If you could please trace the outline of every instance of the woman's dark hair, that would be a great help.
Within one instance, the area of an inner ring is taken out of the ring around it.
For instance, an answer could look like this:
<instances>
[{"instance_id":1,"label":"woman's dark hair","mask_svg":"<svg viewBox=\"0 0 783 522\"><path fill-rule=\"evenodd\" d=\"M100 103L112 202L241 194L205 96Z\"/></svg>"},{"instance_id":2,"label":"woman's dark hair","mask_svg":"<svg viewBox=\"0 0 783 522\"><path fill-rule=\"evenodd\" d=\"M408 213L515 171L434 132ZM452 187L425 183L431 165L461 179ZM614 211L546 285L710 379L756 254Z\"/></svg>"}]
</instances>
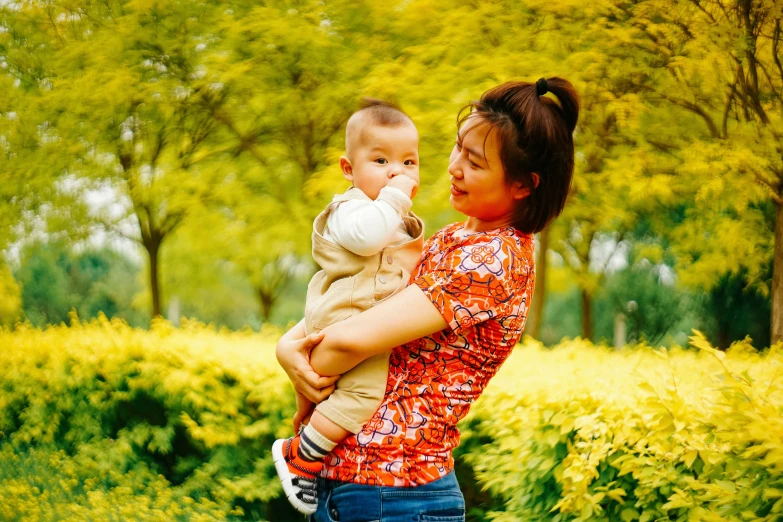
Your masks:
<instances>
[{"instance_id":1,"label":"woman's dark hair","mask_svg":"<svg viewBox=\"0 0 783 522\"><path fill-rule=\"evenodd\" d=\"M564 79L554 77L533 83L523 82L507 82L484 93L479 100L471 103L459 113L457 123L459 129L469 116L478 116L491 126L497 137L500 157L508 184L518 182L531 191L529 196L518 202L512 225L524 233L535 233L541 231L562 212L570 188L574 166L574 150L573 133L577 123L579 108L578 97L571 83ZM535 187L532 173L539 174L539 184ZM551 92L558 100L544 96L545 92Z\"/></svg>"}]
</instances>

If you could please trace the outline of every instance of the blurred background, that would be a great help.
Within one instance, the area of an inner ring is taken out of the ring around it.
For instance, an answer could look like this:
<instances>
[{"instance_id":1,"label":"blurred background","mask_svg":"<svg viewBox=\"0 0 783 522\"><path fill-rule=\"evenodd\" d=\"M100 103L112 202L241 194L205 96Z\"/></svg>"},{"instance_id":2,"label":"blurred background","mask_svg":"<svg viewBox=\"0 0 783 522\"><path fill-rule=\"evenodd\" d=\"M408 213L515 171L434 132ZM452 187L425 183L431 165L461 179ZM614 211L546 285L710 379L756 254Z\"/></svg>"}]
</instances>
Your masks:
<instances>
[{"instance_id":1,"label":"blurred background","mask_svg":"<svg viewBox=\"0 0 783 522\"><path fill-rule=\"evenodd\" d=\"M425 219L428 237L445 224L464 218L449 208L447 167L458 110L498 82L560 76L572 81L581 96L582 110L576 134L576 171L570 199L561 217L537 237L537 289L526 333L549 345L574 336L618 346L643 340L653 345L683 344L695 328L720 348L749 335L758 348L783 338L783 85L781 7L772 0L745 2L514 0L267 1L81 0L1 1L0 15L0 322L10 327L20 320L39 326L67 321L72 309L84 320L103 314L146 328L157 314L177 323L184 316L230 329L261 329L266 323L285 326L301 318L307 281L316 269L309 255L311 221L335 193L348 188L338 169L346 120L364 95L393 100L412 116L421 134L421 186L413 210Z\"/></svg>"},{"instance_id":2,"label":"blurred background","mask_svg":"<svg viewBox=\"0 0 783 522\"><path fill-rule=\"evenodd\" d=\"M574 181L565 212L537 238L537 289L523 341L460 427L462 439L453 456L470 521L567 520L779 520L783 509L783 343L783 316L783 1L766 0L0 0L0 520L267 520L271 522L302 520L283 497L269 450L275 439L290 436L295 397L273 354L283 328L302 318L306 285L316 268L310 256L311 221L346 184L338 168L347 120L364 95L398 102L420 129L421 188L413 204L429 235L462 217L450 209L448 163L460 109L500 82L558 76L571 80L581 97Z\"/></svg>"}]
</instances>

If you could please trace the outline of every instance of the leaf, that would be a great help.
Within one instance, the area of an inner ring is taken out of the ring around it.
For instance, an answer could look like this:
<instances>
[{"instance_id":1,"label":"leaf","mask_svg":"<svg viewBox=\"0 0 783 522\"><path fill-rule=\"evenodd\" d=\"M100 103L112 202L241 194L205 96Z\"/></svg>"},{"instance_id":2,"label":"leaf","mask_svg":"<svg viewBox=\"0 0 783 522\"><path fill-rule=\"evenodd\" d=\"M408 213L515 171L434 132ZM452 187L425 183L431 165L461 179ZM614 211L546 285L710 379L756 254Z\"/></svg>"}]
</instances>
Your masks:
<instances>
[{"instance_id":1,"label":"leaf","mask_svg":"<svg viewBox=\"0 0 783 522\"><path fill-rule=\"evenodd\" d=\"M683 462L685 463L686 467L691 468L692 465L695 460L698 456L698 451L696 450L691 450L683 455Z\"/></svg>"},{"instance_id":2,"label":"leaf","mask_svg":"<svg viewBox=\"0 0 783 522\"><path fill-rule=\"evenodd\" d=\"M634 509L630 508L625 508L620 512L620 517L623 522L630 522L639 520L639 512Z\"/></svg>"},{"instance_id":3,"label":"leaf","mask_svg":"<svg viewBox=\"0 0 783 522\"><path fill-rule=\"evenodd\" d=\"M716 480L715 483L723 489L731 493L735 493L736 492L736 488L735 483L731 481L721 480Z\"/></svg>"}]
</instances>

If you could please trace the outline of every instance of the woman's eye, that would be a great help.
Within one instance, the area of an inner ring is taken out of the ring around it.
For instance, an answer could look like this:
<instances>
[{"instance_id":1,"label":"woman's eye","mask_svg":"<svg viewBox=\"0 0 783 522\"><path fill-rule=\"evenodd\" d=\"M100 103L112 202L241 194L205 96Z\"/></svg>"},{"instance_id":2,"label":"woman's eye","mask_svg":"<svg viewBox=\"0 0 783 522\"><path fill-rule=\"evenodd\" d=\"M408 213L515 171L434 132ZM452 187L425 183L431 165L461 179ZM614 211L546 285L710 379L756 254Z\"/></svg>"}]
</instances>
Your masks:
<instances>
[{"instance_id":1,"label":"woman's eye","mask_svg":"<svg viewBox=\"0 0 783 522\"><path fill-rule=\"evenodd\" d=\"M462 148L460 143L459 142L455 142L455 145L458 151L462 150L460 149Z\"/></svg>"},{"instance_id":2,"label":"woman's eye","mask_svg":"<svg viewBox=\"0 0 783 522\"><path fill-rule=\"evenodd\" d=\"M474 162L469 160L469 163L471 167L476 168L480 168L479 165L475 164Z\"/></svg>"},{"instance_id":3,"label":"woman's eye","mask_svg":"<svg viewBox=\"0 0 783 522\"><path fill-rule=\"evenodd\" d=\"M377 163L382 165L387 163L387 160L384 158L378 158L374 161Z\"/></svg>"}]
</instances>

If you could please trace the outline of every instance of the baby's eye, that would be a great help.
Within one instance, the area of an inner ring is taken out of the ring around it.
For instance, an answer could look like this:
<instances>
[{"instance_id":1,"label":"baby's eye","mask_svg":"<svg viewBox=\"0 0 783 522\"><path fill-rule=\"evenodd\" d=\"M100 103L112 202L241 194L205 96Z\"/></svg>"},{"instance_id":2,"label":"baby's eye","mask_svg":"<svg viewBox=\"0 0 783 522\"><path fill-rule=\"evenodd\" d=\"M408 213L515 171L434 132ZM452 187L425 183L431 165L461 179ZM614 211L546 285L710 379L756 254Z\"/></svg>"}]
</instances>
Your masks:
<instances>
[{"instance_id":1,"label":"baby's eye","mask_svg":"<svg viewBox=\"0 0 783 522\"><path fill-rule=\"evenodd\" d=\"M382 165L387 163L387 160L384 158L378 158L374 161L377 163Z\"/></svg>"},{"instance_id":2,"label":"baby's eye","mask_svg":"<svg viewBox=\"0 0 783 522\"><path fill-rule=\"evenodd\" d=\"M407 160L403 163L407 166L411 166L416 165L416 162L413 160Z\"/></svg>"}]
</instances>

